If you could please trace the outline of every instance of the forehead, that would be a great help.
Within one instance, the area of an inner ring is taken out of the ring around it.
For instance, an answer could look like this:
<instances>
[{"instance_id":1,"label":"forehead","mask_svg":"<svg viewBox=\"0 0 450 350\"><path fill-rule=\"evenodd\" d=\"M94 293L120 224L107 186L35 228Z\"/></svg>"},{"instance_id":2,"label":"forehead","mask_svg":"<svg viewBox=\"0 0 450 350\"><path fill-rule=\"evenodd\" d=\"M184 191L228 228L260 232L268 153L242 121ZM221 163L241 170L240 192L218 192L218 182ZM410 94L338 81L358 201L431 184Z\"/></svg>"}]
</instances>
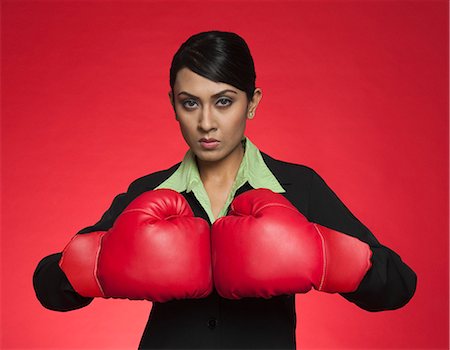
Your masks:
<instances>
[{"instance_id":1,"label":"forehead","mask_svg":"<svg viewBox=\"0 0 450 350\"><path fill-rule=\"evenodd\" d=\"M245 93L241 91L233 86L228 84L219 82L215 82L204 77L194 72L187 68L182 68L177 74L174 86L174 90L175 94L184 91L197 96L206 95L211 95L223 90L228 89L234 90L238 93Z\"/></svg>"}]
</instances>

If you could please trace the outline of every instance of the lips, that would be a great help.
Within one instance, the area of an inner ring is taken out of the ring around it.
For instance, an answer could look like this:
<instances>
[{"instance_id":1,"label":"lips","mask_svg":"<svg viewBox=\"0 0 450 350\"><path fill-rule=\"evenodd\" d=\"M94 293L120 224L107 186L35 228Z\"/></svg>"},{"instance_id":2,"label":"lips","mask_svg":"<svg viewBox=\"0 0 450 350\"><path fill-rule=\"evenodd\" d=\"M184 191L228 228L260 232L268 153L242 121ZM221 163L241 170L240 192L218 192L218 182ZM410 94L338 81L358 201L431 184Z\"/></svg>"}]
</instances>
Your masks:
<instances>
[{"instance_id":1,"label":"lips","mask_svg":"<svg viewBox=\"0 0 450 350\"><path fill-rule=\"evenodd\" d=\"M204 142L208 143L213 142L217 142L219 141L213 138L208 138L210 139L204 138L203 138L199 140L201 141L199 142Z\"/></svg>"},{"instance_id":2,"label":"lips","mask_svg":"<svg viewBox=\"0 0 450 350\"><path fill-rule=\"evenodd\" d=\"M220 143L221 142L217 140L212 138L203 138L199 141L200 147L201 145L202 150L208 151L212 151L218 148Z\"/></svg>"}]
</instances>

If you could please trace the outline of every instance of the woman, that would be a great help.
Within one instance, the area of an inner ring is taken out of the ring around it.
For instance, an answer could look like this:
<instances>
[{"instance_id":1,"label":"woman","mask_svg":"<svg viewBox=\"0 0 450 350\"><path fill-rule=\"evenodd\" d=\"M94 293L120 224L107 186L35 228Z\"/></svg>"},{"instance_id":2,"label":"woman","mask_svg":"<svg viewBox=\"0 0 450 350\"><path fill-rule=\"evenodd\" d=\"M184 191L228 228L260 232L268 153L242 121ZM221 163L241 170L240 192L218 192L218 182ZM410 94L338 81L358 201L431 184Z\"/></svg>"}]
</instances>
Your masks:
<instances>
[{"instance_id":1,"label":"woman","mask_svg":"<svg viewBox=\"0 0 450 350\"><path fill-rule=\"evenodd\" d=\"M147 299L153 301L152 311L140 343L140 348L159 349L193 348L200 349L296 349L295 293L305 293L312 288L329 293L338 293L365 310L376 311L400 308L408 302L415 292L416 275L395 252L380 244L370 231L356 219L317 173L308 167L276 160L258 149L244 134L247 119L253 118L262 96L262 90L255 87L255 72L252 57L244 40L234 33L211 31L193 35L177 51L171 64L169 97L183 136L189 148L181 162L169 168L134 180L126 193L119 194L99 222L78 232L62 252L45 257L37 267L33 278L36 294L43 306L53 310L66 311L86 306L96 297Z\"/></svg>"}]
</instances>

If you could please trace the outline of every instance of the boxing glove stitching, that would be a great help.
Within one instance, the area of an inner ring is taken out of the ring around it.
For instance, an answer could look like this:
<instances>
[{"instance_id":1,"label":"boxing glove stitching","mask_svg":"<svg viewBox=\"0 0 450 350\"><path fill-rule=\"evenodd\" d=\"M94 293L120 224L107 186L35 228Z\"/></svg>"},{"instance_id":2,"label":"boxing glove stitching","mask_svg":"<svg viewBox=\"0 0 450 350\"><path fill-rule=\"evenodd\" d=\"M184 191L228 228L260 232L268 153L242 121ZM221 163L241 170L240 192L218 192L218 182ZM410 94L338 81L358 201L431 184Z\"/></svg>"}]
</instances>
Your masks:
<instances>
[{"instance_id":1,"label":"boxing glove stitching","mask_svg":"<svg viewBox=\"0 0 450 350\"><path fill-rule=\"evenodd\" d=\"M252 214L256 214L260 211L266 208L267 207L281 207L292 210L296 212L298 212L298 210L294 208L291 207L291 206L279 203L269 203L262 206L256 211Z\"/></svg>"},{"instance_id":2,"label":"boxing glove stitching","mask_svg":"<svg viewBox=\"0 0 450 350\"><path fill-rule=\"evenodd\" d=\"M145 214L149 215L157 219L162 220L166 220L174 218L182 217L186 217L188 215L183 215L175 214L165 217L162 218L158 216L156 216L154 212L151 212L144 209L128 209L122 213L122 215L125 214L135 212L141 212Z\"/></svg>"},{"instance_id":3,"label":"boxing glove stitching","mask_svg":"<svg viewBox=\"0 0 450 350\"><path fill-rule=\"evenodd\" d=\"M103 297L105 297L106 296L100 282L98 278L98 265L100 254L101 249L102 247L103 239L105 235L106 232L102 234L100 238L100 242L97 249L95 261L94 270L94 277L96 282Z\"/></svg>"},{"instance_id":4,"label":"boxing glove stitching","mask_svg":"<svg viewBox=\"0 0 450 350\"><path fill-rule=\"evenodd\" d=\"M61 258L59 262L59 266L62 268L64 264L65 254L65 252L69 249L67 248L71 245L72 241L76 239L77 237L77 235L74 235L70 240L68 244L67 244L63 250Z\"/></svg>"},{"instance_id":5,"label":"boxing glove stitching","mask_svg":"<svg viewBox=\"0 0 450 350\"><path fill-rule=\"evenodd\" d=\"M320 291L321 291L326 278L327 272L327 267L328 263L326 257L326 251L325 241L323 236L320 230L316 224L314 223L312 223L318 233L321 240L322 250L322 259L323 263L322 270L322 275L320 283L318 288L316 289Z\"/></svg>"}]
</instances>

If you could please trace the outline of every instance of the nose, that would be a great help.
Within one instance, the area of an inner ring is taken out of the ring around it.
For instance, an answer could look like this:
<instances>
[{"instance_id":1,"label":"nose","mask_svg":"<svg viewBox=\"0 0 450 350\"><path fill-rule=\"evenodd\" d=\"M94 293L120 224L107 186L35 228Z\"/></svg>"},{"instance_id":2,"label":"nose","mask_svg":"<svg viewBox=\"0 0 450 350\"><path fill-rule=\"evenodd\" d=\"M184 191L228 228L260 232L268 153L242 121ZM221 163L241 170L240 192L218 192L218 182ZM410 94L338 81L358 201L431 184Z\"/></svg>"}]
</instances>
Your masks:
<instances>
[{"instance_id":1,"label":"nose","mask_svg":"<svg viewBox=\"0 0 450 350\"><path fill-rule=\"evenodd\" d=\"M214 115L214 114L210 107L206 106L201 110L199 118L199 125L198 123L199 128L207 132L212 129L215 129L217 125L216 126L216 121Z\"/></svg>"}]
</instances>

